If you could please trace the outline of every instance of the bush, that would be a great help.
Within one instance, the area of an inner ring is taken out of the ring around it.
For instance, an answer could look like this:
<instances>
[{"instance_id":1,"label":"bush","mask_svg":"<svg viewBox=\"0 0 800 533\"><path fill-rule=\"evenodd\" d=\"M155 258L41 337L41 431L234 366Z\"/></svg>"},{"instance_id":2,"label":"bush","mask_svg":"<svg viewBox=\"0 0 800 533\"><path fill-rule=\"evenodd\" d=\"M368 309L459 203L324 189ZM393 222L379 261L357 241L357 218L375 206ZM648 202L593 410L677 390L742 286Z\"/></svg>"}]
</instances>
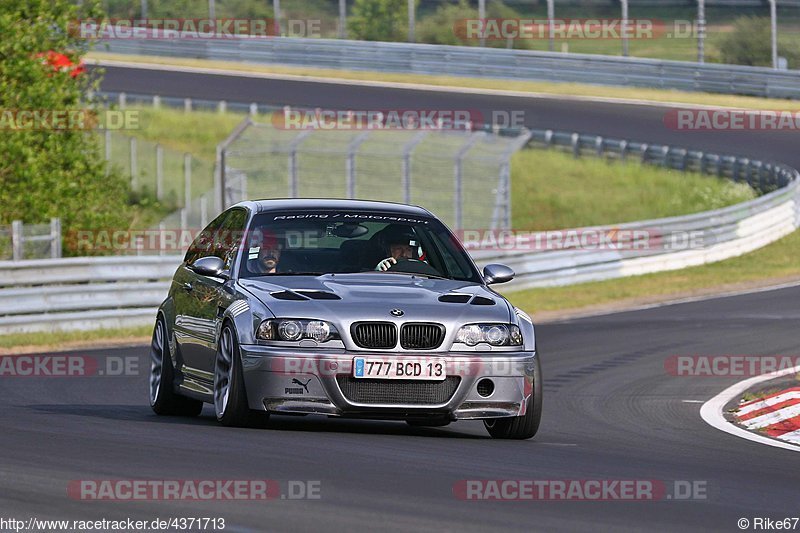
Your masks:
<instances>
[{"instance_id":1,"label":"bush","mask_svg":"<svg viewBox=\"0 0 800 533\"><path fill-rule=\"evenodd\" d=\"M735 19L733 26L733 31L724 35L719 41L720 59L723 63L757 66L772 66L771 30L769 18L748 16ZM800 61L800 54L795 46L785 40L786 36L782 36L779 32L778 55L787 58L791 67L797 66Z\"/></svg>"},{"instance_id":2,"label":"bush","mask_svg":"<svg viewBox=\"0 0 800 533\"><path fill-rule=\"evenodd\" d=\"M407 41L408 27L408 2L404 0L355 0L348 23L348 28L351 38L370 41Z\"/></svg>"},{"instance_id":3,"label":"bush","mask_svg":"<svg viewBox=\"0 0 800 533\"><path fill-rule=\"evenodd\" d=\"M45 57L55 52L64 54L76 65L86 50L85 44L71 30L70 21L100 15L95 5L86 0L81 10L66 0L19 0L0 3L0 107L5 124L0 131L0 224L7 224L16 219L29 223L40 223L52 217L61 217L64 234L76 230L127 227L128 191L126 180L114 172L108 175L97 144L97 137L87 130L60 128L21 128L22 123L16 121L20 111L37 111L46 115L55 112L85 111L87 107L86 93L97 84L85 73L74 77L69 70L61 71L46 62Z\"/></svg>"}]
</instances>

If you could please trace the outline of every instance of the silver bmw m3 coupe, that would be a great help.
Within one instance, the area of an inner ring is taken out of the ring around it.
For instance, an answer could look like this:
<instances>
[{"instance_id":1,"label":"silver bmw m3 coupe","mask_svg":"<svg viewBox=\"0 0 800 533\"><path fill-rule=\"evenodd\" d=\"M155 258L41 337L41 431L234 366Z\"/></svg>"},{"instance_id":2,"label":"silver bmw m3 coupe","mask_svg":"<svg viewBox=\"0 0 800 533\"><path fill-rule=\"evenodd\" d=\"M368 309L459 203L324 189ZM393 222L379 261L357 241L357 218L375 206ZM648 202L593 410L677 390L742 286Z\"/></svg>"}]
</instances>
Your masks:
<instances>
[{"instance_id":1,"label":"silver bmw m3 coupe","mask_svg":"<svg viewBox=\"0 0 800 533\"><path fill-rule=\"evenodd\" d=\"M175 274L168 295L158 310L151 346L150 403L156 414L198 416L204 402L213 404L218 421L236 427L264 420L271 414L318 415L403 420L414 426L442 426L458 420L482 419L492 438L528 439L537 434L542 408L541 370L532 320L488 286L512 280L514 272L502 265L487 265L481 273L457 239L434 215L420 207L372 201L299 199L242 202L226 210L197 236Z\"/></svg>"}]
</instances>

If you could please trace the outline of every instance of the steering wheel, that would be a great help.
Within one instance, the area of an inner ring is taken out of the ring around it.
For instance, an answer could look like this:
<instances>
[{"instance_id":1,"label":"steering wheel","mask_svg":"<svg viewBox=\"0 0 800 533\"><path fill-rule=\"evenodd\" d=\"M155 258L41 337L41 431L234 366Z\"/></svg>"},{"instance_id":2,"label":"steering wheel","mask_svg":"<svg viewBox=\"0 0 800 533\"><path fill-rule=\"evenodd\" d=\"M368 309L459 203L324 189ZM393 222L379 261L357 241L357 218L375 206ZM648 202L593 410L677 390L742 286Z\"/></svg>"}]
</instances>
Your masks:
<instances>
[{"instance_id":1,"label":"steering wheel","mask_svg":"<svg viewBox=\"0 0 800 533\"><path fill-rule=\"evenodd\" d=\"M388 269L387 272L393 272L391 271L417 274L440 276L441 278L442 275L439 271L425 262L418 259L400 258L397 262Z\"/></svg>"}]
</instances>

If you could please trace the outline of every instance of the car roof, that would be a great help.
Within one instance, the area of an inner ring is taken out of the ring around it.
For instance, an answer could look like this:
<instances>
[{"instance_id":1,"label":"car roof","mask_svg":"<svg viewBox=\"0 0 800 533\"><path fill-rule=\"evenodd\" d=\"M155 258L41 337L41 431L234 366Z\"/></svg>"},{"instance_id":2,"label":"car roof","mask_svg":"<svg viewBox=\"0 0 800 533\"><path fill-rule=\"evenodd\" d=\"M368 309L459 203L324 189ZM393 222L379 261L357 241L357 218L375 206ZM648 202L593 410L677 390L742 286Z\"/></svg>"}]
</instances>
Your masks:
<instances>
[{"instance_id":1,"label":"car roof","mask_svg":"<svg viewBox=\"0 0 800 533\"><path fill-rule=\"evenodd\" d=\"M285 198L283 199L264 199L241 202L235 205L249 208L254 212L260 213L270 211L301 210L340 210L345 209L362 211L385 212L407 215L433 217L432 213L420 206L397 203L366 200L311 198L291 199Z\"/></svg>"}]
</instances>

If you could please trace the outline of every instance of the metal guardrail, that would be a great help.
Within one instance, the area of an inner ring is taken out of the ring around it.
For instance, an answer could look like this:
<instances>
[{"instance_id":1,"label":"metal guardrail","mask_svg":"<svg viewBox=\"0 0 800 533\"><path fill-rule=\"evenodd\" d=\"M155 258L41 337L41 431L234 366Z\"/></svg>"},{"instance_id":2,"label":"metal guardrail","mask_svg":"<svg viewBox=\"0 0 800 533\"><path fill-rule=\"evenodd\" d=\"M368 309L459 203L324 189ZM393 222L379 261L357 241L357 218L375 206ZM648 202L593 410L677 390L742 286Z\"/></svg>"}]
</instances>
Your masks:
<instances>
[{"instance_id":1,"label":"metal guardrail","mask_svg":"<svg viewBox=\"0 0 800 533\"><path fill-rule=\"evenodd\" d=\"M702 238L702 246L676 249L638 248L624 245L594 250L575 246L556 249L539 249L524 251L472 252L479 265L503 261L517 272L515 280L499 288L510 290L578 283L675 269L717 261L752 251L778 239L800 227L800 172L784 165L663 146L570 133L543 130L531 132L531 145L567 150L574 154L638 160L681 170L692 169L749 183L764 194L752 200L720 209L683 216L582 229L586 231L623 233L627 229L648 231L657 236L696 231ZM0 334L10 333L122 327L152 323L157 306L166 294L172 276L180 261L179 256L134 256L0 262Z\"/></svg>"},{"instance_id":2,"label":"metal guardrail","mask_svg":"<svg viewBox=\"0 0 800 533\"><path fill-rule=\"evenodd\" d=\"M190 58L310 67L403 73L579 83L671 89L780 98L800 98L800 70L780 71L769 68L611 56L559 53L460 46L297 38L243 38L214 40L204 39L165 41L141 39L137 40L105 40L100 47L114 53Z\"/></svg>"}]
</instances>

